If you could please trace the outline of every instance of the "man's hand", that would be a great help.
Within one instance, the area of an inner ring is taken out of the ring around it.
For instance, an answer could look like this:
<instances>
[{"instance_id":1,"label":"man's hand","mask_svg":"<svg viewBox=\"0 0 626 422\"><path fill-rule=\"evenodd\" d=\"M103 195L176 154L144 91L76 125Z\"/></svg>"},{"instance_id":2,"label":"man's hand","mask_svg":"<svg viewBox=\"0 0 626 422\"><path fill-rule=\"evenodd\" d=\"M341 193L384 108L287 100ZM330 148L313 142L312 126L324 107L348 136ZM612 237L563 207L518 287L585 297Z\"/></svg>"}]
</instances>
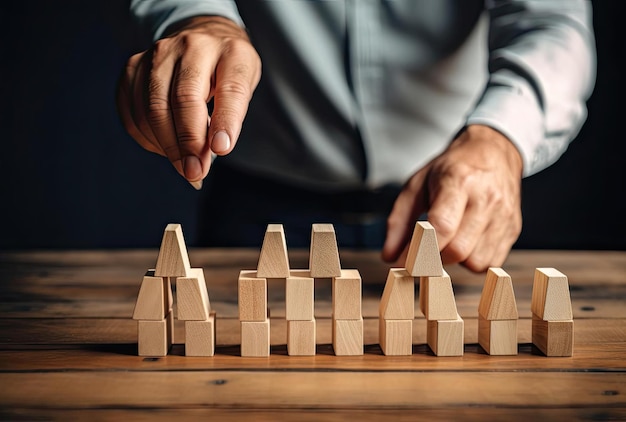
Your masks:
<instances>
[{"instance_id":1,"label":"man's hand","mask_svg":"<svg viewBox=\"0 0 626 422\"><path fill-rule=\"evenodd\" d=\"M390 262L407 253L407 245L411 238L415 223L421 214L427 212L429 221L435 229L444 264L461 263L469 269L476 272L484 271L491 266L501 266L520 234L522 225L521 200L522 159L516 147L502 134L487 126L473 125L467 128L444 152L411 177L398 197L388 219L387 235L382 254L383 260Z\"/></svg>"},{"instance_id":2,"label":"man's hand","mask_svg":"<svg viewBox=\"0 0 626 422\"><path fill-rule=\"evenodd\" d=\"M119 82L117 94L117 106L121 120L129 134L145 149L167 157L179 173L195 186L199 186L208 173L211 162L211 152L220 155L228 154L233 148L239 136L248 105L261 76L261 62L245 31L230 20L219 17L198 17L189 20L180 25L166 37L158 41L148 50L133 56L129 59ZM208 115L207 104L213 97L214 103L212 117Z\"/></svg>"}]
</instances>

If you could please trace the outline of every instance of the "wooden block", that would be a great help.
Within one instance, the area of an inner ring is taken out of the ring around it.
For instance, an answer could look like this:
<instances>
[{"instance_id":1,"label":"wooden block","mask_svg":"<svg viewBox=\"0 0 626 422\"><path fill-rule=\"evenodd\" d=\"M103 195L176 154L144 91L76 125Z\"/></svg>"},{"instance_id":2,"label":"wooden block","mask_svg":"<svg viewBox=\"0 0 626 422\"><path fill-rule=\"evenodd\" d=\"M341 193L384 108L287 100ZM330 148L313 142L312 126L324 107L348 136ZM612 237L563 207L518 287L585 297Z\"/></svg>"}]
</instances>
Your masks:
<instances>
[{"instance_id":1,"label":"wooden block","mask_svg":"<svg viewBox=\"0 0 626 422\"><path fill-rule=\"evenodd\" d=\"M257 268L257 277L268 278L284 278L289 277L290 273L289 263L285 236L282 224L269 224L266 230L261 250Z\"/></svg>"},{"instance_id":2,"label":"wooden block","mask_svg":"<svg viewBox=\"0 0 626 422\"><path fill-rule=\"evenodd\" d=\"M159 357L167 355L172 343L173 333L173 316L171 312L162 320L158 321L138 321L138 356L144 356Z\"/></svg>"},{"instance_id":3,"label":"wooden block","mask_svg":"<svg viewBox=\"0 0 626 422\"><path fill-rule=\"evenodd\" d=\"M155 272L155 276L170 277L187 277L190 266L188 255L183 235L181 224L168 224L164 232L156 265Z\"/></svg>"},{"instance_id":4,"label":"wooden block","mask_svg":"<svg viewBox=\"0 0 626 422\"><path fill-rule=\"evenodd\" d=\"M379 305L379 317L389 320L398 320L413 319L415 314L414 310L415 280L405 269L397 268L390 268Z\"/></svg>"},{"instance_id":5,"label":"wooden block","mask_svg":"<svg viewBox=\"0 0 626 422\"><path fill-rule=\"evenodd\" d=\"M567 321L573 319L569 287L567 276L553 268L536 268L534 275L531 308L531 312L544 320L551 321Z\"/></svg>"},{"instance_id":6,"label":"wooden block","mask_svg":"<svg viewBox=\"0 0 626 422\"><path fill-rule=\"evenodd\" d=\"M311 242L309 264L309 269L311 273L311 277L318 278L327 278L341 276L341 267L337 243L334 228L332 224L312 224Z\"/></svg>"},{"instance_id":7,"label":"wooden block","mask_svg":"<svg viewBox=\"0 0 626 422\"><path fill-rule=\"evenodd\" d=\"M263 321L241 321L241 357L266 357L270 355L270 319L267 318Z\"/></svg>"},{"instance_id":8,"label":"wooden block","mask_svg":"<svg viewBox=\"0 0 626 422\"><path fill-rule=\"evenodd\" d=\"M422 311L427 320L455 320L458 315L454 294L450 277L444 270L443 275L438 277L420 277L420 303L423 307Z\"/></svg>"},{"instance_id":9,"label":"wooden block","mask_svg":"<svg viewBox=\"0 0 626 422\"><path fill-rule=\"evenodd\" d=\"M363 346L363 321L362 317L358 319L352 319L348 320L336 319L333 316L332 327L332 339L334 352L336 356L356 356L363 355L364 351Z\"/></svg>"},{"instance_id":10,"label":"wooden block","mask_svg":"<svg viewBox=\"0 0 626 422\"><path fill-rule=\"evenodd\" d=\"M347 319L356 320L361 319L362 315L362 280L359 271L355 269L350 269L346 270L341 270L341 276L332 278L332 313L335 318L339 320Z\"/></svg>"},{"instance_id":11,"label":"wooden block","mask_svg":"<svg viewBox=\"0 0 626 422\"><path fill-rule=\"evenodd\" d=\"M216 341L216 330L215 326L216 318L215 312L212 311L208 319L204 321L199 321L191 320L185 321L185 356L214 356Z\"/></svg>"},{"instance_id":12,"label":"wooden block","mask_svg":"<svg viewBox=\"0 0 626 422\"><path fill-rule=\"evenodd\" d=\"M489 320L479 315L478 322L478 341L481 347L490 355L518 355L517 319L505 320Z\"/></svg>"},{"instance_id":13,"label":"wooden block","mask_svg":"<svg viewBox=\"0 0 626 422\"><path fill-rule=\"evenodd\" d=\"M485 283L483 287L478 309L479 315L488 320L509 320L518 319L518 312L511 278L502 268L489 268L487 272Z\"/></svg>"},{"instance_id":14,"label":"wooden block","mask_svg":"<svg viewBox=\"0 0 626 422\"><path fill-rule=\"evenodd\" d=\"M266 320L267 316L267 279L257 277L255 270L242 270L239 275L238 282L238 289L239 293L238 300L239 317L240 321L254 321L261 322Z\"/></svg>"},{"instance_id":15,"label":"wooden block","mask_svg":"<svg viewBox=\"0 0 626 422\"><path fill-rule=\"evenodd\" d=\"M168 277L155 277L153 268L147 272L143 278L137 299L135 305L133 313L133 319L138 320L148 320L159 321L163 320L172 308L173 302L173 298L170 280Z\"/></svg>"},{"instance_id":16,"label":"wooden block","mask_svg":"<svg viewBox=\"0 0 626 422\"><path fill-rule=\"evenodd\" d=\"M286 319L289 321L306 321L314 319L314 279L309 277L301 277L291 276L286 279L285 303L286 311Z\"/></svg>"},{"instance_id":17,"label":"wooden block","mask_svg":"<svg viewBox=\"0 0 626 422\"><path fill-rule=\"evenodd\" d=\"M431 320L427 321L427 341L429 346L435 355L440 356L462 356L464 352L464 321L458 314L455 320Z\"/></svg>"},{"instance_id":18,"label":"wooden block","mask_svg":"<svg viewBox=\"0 0 626 422\"><path fill-rule=\"evenodd\" d=\"M423 221L417 221L414 230L407 256L405 267L408 272L414 277L431 276L443 276L443 270L441 257L434 228L429 222Z\"/></svg>"},{"instance_id":19,"label":"wooden block","mask_svg":"<svg viewBox=\"0 0 626 422\"><path fill-rule=\"evenodd\" d=\"M568 357L573 355L574 328L574 324L573 320L561 321L548 321L544 320L538 316L533 314L532 325L532 342L541 352L550 357Z\"/></svg>"},{"instance_id":20,"label":"wooden block","mask_svg":"<svg viewBox=\"0 0 626 422\"><path fill-rule=\"evenodd\" d=\"M211 309L208 293L202 268L192 268L189 272L189 277L183 277L177 278L176 284L177 290L177 303L178 319L185 321L204 321L208 320Z\"/></svg>"},{"instance_id":21,"label":"wooden block","mask_svg":"<svg viewBox=\"0 0 626 422\"><path fill-rule=\"evenodd\" d=\"M389 356L407 356L412 355L412 329L413 321L412 319L400 320L388 320L380 317L379 322L379 343L384 355Z\"/></svg>"},{"instance_id":22,"label":"wooden block","mask_svg":"<svg viewBox=\"0 0 626 422\"><path fill-rule=\"evenodd\" d=\"M287 320L287 347L288 355L293 356L314 356L316 353L316 321L313 319L307 321L297 320Z\"/></svg>"}]
</instances>

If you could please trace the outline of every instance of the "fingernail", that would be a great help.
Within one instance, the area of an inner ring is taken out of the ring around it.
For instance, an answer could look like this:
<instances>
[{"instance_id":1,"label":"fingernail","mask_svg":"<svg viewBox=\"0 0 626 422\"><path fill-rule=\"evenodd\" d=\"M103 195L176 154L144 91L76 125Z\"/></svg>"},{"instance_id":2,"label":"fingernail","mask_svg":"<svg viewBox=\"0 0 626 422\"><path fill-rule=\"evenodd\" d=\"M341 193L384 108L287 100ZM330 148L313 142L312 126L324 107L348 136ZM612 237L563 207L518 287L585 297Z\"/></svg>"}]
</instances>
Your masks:
<instances>
[{"instance_id":1,"label":"fingernail","mask_svg":"<svg viewBox=\"0 0 626 422\"><path fill-rule=\"evenodd\" d=\"M211 148L214 152L218 153L225 152L230 148L230 139L228 135L225 131L218 131L214 136L211 144Z\"/></svg>"},{"instance_id":2,"label":"fingernail","mask_svg":"<svg viewBox=\"0 0 626 422\"><path fill-rule=\"evenodd\" d=\"M202 165L200 161L197 156L190 155L183 158L183 165L185 178L190 181L194 180L198 180L202 178Z\"/></svg>"},{"instance_id":3,"label":"fingernail","mask_svg":"<svg viewBox=\"0 0 626 422\"><path fill-rule=\"evenodd\" d=\"M201 190L203 183L202 179L197 181L190 181L189 183L197 190Z\"/></svg>"}]
</instances>

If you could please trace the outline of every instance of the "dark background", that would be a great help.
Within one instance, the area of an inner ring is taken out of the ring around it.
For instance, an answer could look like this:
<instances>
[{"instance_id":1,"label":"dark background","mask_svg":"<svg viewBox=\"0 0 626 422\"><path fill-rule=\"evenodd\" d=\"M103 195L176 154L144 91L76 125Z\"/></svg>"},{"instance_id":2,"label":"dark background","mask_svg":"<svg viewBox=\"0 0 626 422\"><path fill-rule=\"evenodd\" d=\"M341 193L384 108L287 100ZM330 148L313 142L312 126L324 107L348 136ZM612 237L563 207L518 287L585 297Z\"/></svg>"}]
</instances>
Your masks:
<instances>
[{"instance_id":1,"label":"dark background","mask_svg":"<svg viewBox=\"0 0 626 422\"><path fill-rule=\"evenodd\" d=\"M1 103L0 196L2 215L0 249L154 247L159 244L166 222L182 223L188 245L194 246L199 194L178 175L164 158L145 152L126 134L118 120L114 104L115 83L126 58L142 49L143 41L129 24L126 0L77 1L32 0L27 2L1 2L0 13L5 28L1 39L0 94ZM601 0L593 2L598 58L598 74L594 94L588 103L589 118L579 135L559 162L540 173L523 181L524 229L516 248L605 249L626 249L626 208L624 204L626 172L626 140L623 135L624 115L626 37L623 33L625 2Z\"/></svg>"}]
</instances>

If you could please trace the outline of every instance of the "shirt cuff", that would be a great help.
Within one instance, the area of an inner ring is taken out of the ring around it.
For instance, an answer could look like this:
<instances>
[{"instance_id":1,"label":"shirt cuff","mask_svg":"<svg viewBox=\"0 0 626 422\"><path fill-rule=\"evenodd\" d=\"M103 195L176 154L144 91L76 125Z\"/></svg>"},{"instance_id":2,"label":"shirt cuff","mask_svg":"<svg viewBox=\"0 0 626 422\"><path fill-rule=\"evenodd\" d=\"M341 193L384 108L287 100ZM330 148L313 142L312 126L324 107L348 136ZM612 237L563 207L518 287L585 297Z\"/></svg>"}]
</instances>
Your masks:
<instances>
[{"instance_id":1,"label":"shirt cuff","mask_svg":"<svg viewBox=\"0 0 626 422\"><path fill-rule=\"evenodd\" d=\"M145 25L152 35L154 42L162 37L167 28L180 21L197 16L221 16L231 20L240 26L245 27L234 2L229 1L217 0L194 1L167 0L158 2L152 1L141 0L134 2L133 12L140 22Z\"/></svg>"},{"instance_id":2,"label":"shirt cuff","mask_svg":"<svg viewBox=\"0 0 626 422\"><path fill-rule=\"evenodd\" d=\"M505 135L517 148L522 158L524 167L523 172L524 177L529 176L536 173L552 164L556 159L545 154L543 143L545 134L542 110L535 93L529 83L507 70L501 70L491 75L489 84L478 104L467 119L467 124L480 124L489 126Z\"/></svg>"}]
</instances>

